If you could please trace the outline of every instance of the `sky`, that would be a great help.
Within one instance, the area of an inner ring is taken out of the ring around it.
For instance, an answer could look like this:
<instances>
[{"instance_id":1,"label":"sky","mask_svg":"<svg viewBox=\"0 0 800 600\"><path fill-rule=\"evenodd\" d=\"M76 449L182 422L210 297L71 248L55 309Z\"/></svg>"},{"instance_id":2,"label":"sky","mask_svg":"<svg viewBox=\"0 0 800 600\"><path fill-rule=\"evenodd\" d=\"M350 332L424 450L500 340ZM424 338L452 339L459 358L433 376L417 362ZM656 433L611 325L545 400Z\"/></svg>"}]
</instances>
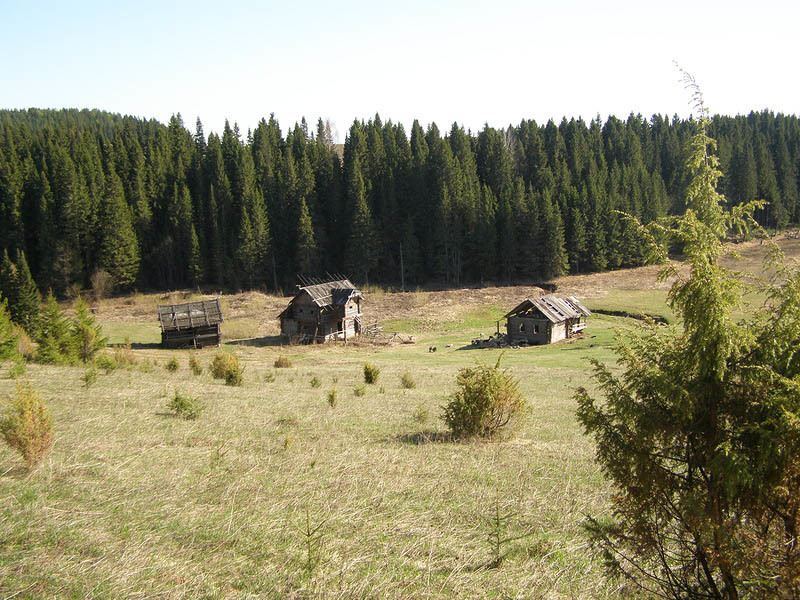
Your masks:
<instances>
[{"instance_id":1,"label":"sky","mask_svg":"<svg viewBox=\"0 0 800 600\"><path fill-rule=\"evenodd\" d=\"M392 3L312 0L290 2L120 1L51 2L0 0L0 108L93 108L165 122L177 112L192 131L199 116L206 132L221 132L226 118L244 133L273 112L284 132L305 116L312 130L318 118L330 120L340 143L354 119L380 118L402 123L409 132L413 119L448 130L454 121L477 133L485 124L500 128L531 118L543 123L549 119L626 117L631 113L689 116L691 108L675 62L694 75L712 113L734 115L767 108L776 112L800 114L800 79L797 75L798 44L795 30L800 20L800 3L794 1L728 2L683 1L656 2L560 0L534 1L406 0Z\"/></svg>"}]
</instances>

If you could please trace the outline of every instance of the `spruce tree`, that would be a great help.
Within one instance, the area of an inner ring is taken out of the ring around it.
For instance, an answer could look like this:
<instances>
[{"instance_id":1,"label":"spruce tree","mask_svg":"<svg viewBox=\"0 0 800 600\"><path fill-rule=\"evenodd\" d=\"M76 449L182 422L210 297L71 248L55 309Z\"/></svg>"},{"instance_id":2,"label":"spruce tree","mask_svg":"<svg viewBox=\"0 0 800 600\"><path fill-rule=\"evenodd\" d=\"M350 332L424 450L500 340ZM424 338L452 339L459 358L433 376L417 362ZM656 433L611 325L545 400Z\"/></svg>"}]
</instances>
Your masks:
<instances>
[{"instance_id":1,"label":"spruce tree","mask_svg":"<svg viewBox=\"0 0 800 600\"><path fill-rule=\"evenodd\" d=\"M347 272L360 275L365 283L369 282L370 273L378 263L378 242L370 210L367 204L365 188L359 162L356 158L348 184L348 195L353 207L349 225L350 234L346 248L344 260L344 265Z\"/></svg>"},{"instance_id":2,"label":"spruce tree","mask_svg":"<svg viewBox=\"0 0 800 600\"><path fill-rule=\"evenodd\" d=\"M316 272L319 266L317 247L311 218L305 201L303 198L301 202L298 222L296 227L297 233L296 255L295 262L300 273L305 273L310 274Z\"/></svg>"},{"instance_id":3,"label":"spruce tree","mask_svg":"<svg viewBox=\"0 0 800 600\"><path fill-rule=\"evenodd\" d=\"M240 216L235 256L238 271L242 274L242 278L248 287L252 288L257 273L258 259L258 250L257 243L249 213L247 210L242 210Z\"/></svg>"},{"instance_id":4,"label":"spruce tree","mask_svg":"<svg viewBox=\"0 0 800 600\"><path fill-rule=\"evenodd\" d=\"M102 334L102 330L99 324L96 323L95 319L90 313L88 306L82 298L78 297L74 305L75 315L71 320L70 329L72 341L72 347L76 353L78 358L84 363L88 363L99 350L103 349L106 345L107 339Z\"/></svg>"},{"instance_id":5,"label":"spruce tree","mask_svg":"<svg viewBox=\"0 0 800 600\"><path fill-rule=\"evenodd\" d=\"M99 233L101 241L98 256L98 265L112 276L115 289L123 290L128 289L134 284L138 276L140 260L139 247L132 221L130 210L124 198L121 181L113 169L108 168L106 188L101 211Z\"/></svg>"},{"instance_id":6,"label":"spruce tree","mask_svg":"<svg viewBox=\"0 0 800 600\"><path fill-rule=\"evenodd\" d=\"M35 357L38 362L53 364L68 364L73 362L75 357L74 339L71 334L69 321L64 315L51 290L42 311L41 325L36 340L38 345Z\"/></svg>"},{"instance_id":7,"label":"spruce tree","mask_svg":"<svg viewBox=\"0 0 800 600\"><path fill-rule=\"evenodd\" d=\"M7 248L3 252L2 260L0 258L0 293L7 301L9 305L9 311L13 311L13 307L16 303L17 283L18 279L17 274L17 268L10 259Z\"/></svg>"},{"instance_id":8,"label":"spruce tree","mask_svg":"<svg viewBox=\"0 0 800 600\"><path fill-rule=\"evenodd\" d=\"M541 261L541 275L546 280L555 278L567 273L569 268L568 256L565 248L564 229L560 212L551 200L549 193L545 192L541 196L541 201L539 213L542 221L541 233L542 237L541 248L542 252Z\"/></svg>"},{"instance_id":9,"label":"spruce tree","mask_svg":"<svg viewBox=\"0 0 800 600\"><path fill-rule=\"evenodd\" d=\"M19 358L19 354L17 348L18 336L8 311L6 299L0 295L0 361L7 360L14 360Z\"/></svg>"},{"instance_id":10,"label":"spruce tree","mask_svg":"<svg viewBox=\"0 0 800 600\"><path fill-rule=\"evenodd\" d=\"M32 277L24 252L18 251L15 267L14 298L14 304L11 308L12 319L24 329L30 336L35 336L40 322L41 300L41 295Z\"/></svg>"}]
</instances>

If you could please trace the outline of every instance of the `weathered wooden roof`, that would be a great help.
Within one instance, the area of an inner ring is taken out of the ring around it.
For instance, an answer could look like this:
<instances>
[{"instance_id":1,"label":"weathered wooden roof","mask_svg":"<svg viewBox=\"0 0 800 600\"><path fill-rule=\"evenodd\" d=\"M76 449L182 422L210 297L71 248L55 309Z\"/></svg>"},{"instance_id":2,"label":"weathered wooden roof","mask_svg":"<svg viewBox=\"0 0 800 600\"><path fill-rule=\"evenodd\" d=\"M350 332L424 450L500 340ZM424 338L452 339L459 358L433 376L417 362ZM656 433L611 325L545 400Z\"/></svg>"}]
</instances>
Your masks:
<instances>
[{"instance_id":1,"label":"weathered wooden roof","mask_svg":"<svg viewBox=\"0 0 800 600\"><path fill-rule=\"evenodd\" d=\"M300 292L306 292L317 306L322 307L346 303L351 297L356 296L360 297L362 295L348 279L340 279L316 284L299 287Z\"/></svg>"},{"instance_id":2,"label":"weathered wooden roof","mask_svg":"<svg viewBox=\"0 0 800 600\"><path fill-rule=\"evenodd\" d=\"M290 301L288 306L278 315L278 318L283 318L290 315L290 310L292 306L303 294L307 294L314 303L324 311L331 310L333 306L340 306L345 304L352 298L364 298L361 293L347 278L342 278L329 281L306 285L298 286L298 294Z\"/></svg>"},{"instance_id":3,"label":"weathered wooden roof","mask_svg":"<svg viewBox=\"0 0 800 600\"><path fill-rule=\"evenodd\" d=\"M223 322L219 299L169 305L158 305L157 309L162 331L171 331L211 325Z\"/></svg>"},{"instance_id":4,"label":"weathered wooden roof","mask_svg":"<svg viewBox=\"0 0 800 600\"><path fill-rule=\"evenodd\" d=\"M588 316L592 313L574 297L562 298L549 294L535 298L527 298L504 316L507 318L526 312L534 308L544 315L547 319L554 323L559 323L569 319L579 318L581 316Z\"/></svg>"},{"instance_id":5,"label":"weathered wooden roof","mask_svg":"<svg viewBox=\"0 0 800 600\"><path fill-rule=\"evenodd\" d=\"M584 316L589 316L592 314L590 310L583 305L578 299L573 296L570 296L564 299L575 308L579 312Z\"/></svg>"}]
</instances>

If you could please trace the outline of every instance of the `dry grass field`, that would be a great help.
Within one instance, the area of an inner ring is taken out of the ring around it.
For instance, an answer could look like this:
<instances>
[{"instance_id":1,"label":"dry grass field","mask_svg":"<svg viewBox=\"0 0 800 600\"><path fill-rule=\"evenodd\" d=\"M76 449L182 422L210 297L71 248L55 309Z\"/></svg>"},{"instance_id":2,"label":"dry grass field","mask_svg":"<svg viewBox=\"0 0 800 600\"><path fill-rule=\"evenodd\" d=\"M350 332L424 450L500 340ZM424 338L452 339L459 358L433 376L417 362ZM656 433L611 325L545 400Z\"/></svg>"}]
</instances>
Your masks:
<instances>
[{"instance_id":1,"label":"dry grass field","mask_svg":"<svg viewBox=\"0 0 800 600\"><path fill-rule=\"evenodd\" d=\"M580 530L585 516L606 514L608 489L593 459L593 448L576 423L572 395L576 385L590 385L588 358L613 361L611 349L619 328L635 327L635 320L601 315L592 316L586 337L554 346L507 350L502 361L518 378L531 407L524 426L505 442L451 442L439 417L459 368L479 362L494 363L502 351L467 349L470 339L495 332L495 322L535 288L501 287L438 292L368 293L364 310L390 330L415 335L417 344L385 347L368 345L279 346L277 315L288 300L256 293L223 296L223 351L235 353L245 368L243 386L233 387L211 378L208 367L218 350L160 350L155 305L189 300L193 294L137 295L98 302L95 313L112 343L130 342L134 365L100 373L95 384L85 388L83 368L29 365L23 377L48 400L55 426L55 447L37 470L27 473L19 456L0 446L0 598L616 598L620 590L605 582ZM671 316L664 303L667 286L656 282L657 268L561 278L558 291L583 297L590 307ZM166 407L176 392L201 399L205 408L197 420L178 419ZM359 396L365 361L380 367L379 380ZM762 251L755 242L743 247L744 262L755 272ZM6 376L8 364L0 366L0 399L13 391L18 382ZM499 529L504 540L498 565L489 536ZM785 237L781 244L793 255L800 254L797 239ZM188 367L191 356L205 369L199 376ZM289 368L274 368L278 355L290 358ZM164 368L170 358L178 359L177 372ZM409 374L416 386L403 387L402 375ZM337 393L335 407L327 400L332 389ZM491 520L500 512L500 528Z\"/></svg>"}]
</instances>

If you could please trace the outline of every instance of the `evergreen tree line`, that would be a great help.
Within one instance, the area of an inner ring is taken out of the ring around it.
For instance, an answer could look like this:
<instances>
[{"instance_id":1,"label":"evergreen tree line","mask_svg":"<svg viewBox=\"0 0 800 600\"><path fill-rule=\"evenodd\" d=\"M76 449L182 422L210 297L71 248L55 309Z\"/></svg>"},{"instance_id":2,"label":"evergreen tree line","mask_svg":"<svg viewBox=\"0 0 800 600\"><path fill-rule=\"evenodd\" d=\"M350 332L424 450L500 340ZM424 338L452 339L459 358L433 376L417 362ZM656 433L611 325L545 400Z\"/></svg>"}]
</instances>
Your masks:
<instances>
[{"instance_id":1,"label":"evergreen tree line","mask_svg":"<svg viewBox=\"0 0 800 600\"><path fill-rule=\"evenodd\" d=\"M97 269L110 272L117 290L207 285L231 288L293 289L297 274L344 272L359 282L455 284L492 281L536 281L562 275L641 265L645 259L636 228L617 211L628 213L645 223L667 214L682 214L687 181L685 145L693 130L691 121L657 116L550 122L541 125L529 120L503 130L486 126L476 135L455 124L444 135L434 123L425 129L415 120L408 136L403 126L376 118L352 123L343 148L334 144L328 124L320 120L312 133L304 119L284 134L272 116L244 135L226 122L223 133L205 135L199 119L192 134L177 114L167 124L97 111L35 110L0 112L0 246L19 264L21 257L39 289L63 294L70 284L87 286ZM762 198L770 202L756 217L766 227L778 229L799 223L800 122L797 117L764 112L735 117L717 116L709 124L709 134L718 139L723 179L719 185L732 204Z\"/></svg>"}]
</instances>

